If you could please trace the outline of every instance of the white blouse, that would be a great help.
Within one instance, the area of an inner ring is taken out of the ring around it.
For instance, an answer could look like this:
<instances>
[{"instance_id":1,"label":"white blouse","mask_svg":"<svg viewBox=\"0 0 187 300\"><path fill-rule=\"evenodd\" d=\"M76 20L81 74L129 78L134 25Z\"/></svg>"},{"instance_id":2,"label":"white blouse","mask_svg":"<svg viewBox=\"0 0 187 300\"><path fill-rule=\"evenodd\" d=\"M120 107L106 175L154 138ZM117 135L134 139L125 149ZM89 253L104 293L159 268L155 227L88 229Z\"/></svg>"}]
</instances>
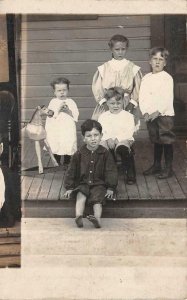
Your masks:
<instances>
[{"instance_id":1,"label":"white blouse","mask_svg":"<svg viewBox=\"0 0 187 300\"><path fill-rule=\"evenodd\" d=\"M114 139L117 138L119 142L126 140L134 140L133 135L135 131L135 129L134 116L128 112L124 110L117 114L112 113L109 111L107 111L100 115L98 122L102 125L103 131L103 135L102 140L107 140L110 138Z\"/></svg>"},{"instance_id":2,"label":"white blouse","mask_svg":"<svg viewBox=\"0 0 187 300\"><path fill-rule=\"evenodd\" d=\"M143 115L146 113L151 114L157 111L159 111L162 116L173 116L174 114L173 101L174 96L173 95L173 79L167 72L163 71L161 71L161 72L153 74L154 73L149 73L143 77L140 88L139 97L139 103L140 109Z\"/></svg>"},{"instance_id":3,"label":"white blouse","mask_svg":"<svg viewBox=\"0 0 187 300\"><path fill-rule=\"evenodd\" d=\"M117 60L113 58L107 62L99 66L98 66L97 70L94 75L92 85L92 89L95 99L97 103L101 104L107 100L104 97L106 89L117 86L123 88L126 94L129 94L131 99L130 101L137 107L139 89L142 76L141 74L140 67L135 65L134 63L126 59L121 60Z\"/></svg>"}]
</instances>

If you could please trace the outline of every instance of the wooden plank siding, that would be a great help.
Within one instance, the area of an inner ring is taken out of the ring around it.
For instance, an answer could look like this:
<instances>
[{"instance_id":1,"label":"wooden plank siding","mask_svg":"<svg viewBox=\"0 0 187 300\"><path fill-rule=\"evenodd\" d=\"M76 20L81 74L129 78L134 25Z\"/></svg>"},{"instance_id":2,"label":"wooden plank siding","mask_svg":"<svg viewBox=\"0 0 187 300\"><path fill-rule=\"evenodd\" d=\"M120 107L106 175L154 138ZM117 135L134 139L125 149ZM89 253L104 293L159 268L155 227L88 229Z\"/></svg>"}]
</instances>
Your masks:
<instances>
[{"instance_id":1,"label":"wooden plank siding","mask_svg":"<svg viewBox=\"0 0 187 300\"><path fill-rule=\"evenodd\" d=\"M21 73L22 91L22 121L24 122L29 120L35 107L40 104L48 104L53 95L53 91L50 87L50 83L55 77L62 76L67 77L71 83L69 96L76 101L80 111L80 115L78 125L78 139L80 135L80 124L87 118L91 117L95 105L95 101L92 93L91 86L93 75L99 65L111 58L110 52L108 48L108 42L112 35L117 34L122 34L128 37L130 41L130 45L127 57L141 67L144 74L149 72L148 56L148 52L150 48L150 16L107 16L103 15L91 20L63 20L63 15L61 20L57 20L51 15L49 21L41 21L38 15L38 20L32 21L28 20L27 16L23 16L22 21L22 33L21 40L22 44L21 51L22 69ZM138 137L143 137L147 135L144 122L142 122L141 132L140 130Z\"/></svg>"}]
</instances>

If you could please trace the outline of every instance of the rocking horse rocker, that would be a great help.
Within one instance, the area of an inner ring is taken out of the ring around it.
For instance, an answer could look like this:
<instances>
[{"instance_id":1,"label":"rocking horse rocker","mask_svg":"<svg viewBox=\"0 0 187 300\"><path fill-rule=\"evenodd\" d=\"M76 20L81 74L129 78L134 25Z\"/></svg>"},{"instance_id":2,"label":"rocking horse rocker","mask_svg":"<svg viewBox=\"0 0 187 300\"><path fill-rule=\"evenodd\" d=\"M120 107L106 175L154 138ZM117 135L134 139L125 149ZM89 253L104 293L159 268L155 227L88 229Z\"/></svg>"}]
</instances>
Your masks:
<instances>
[{"instance_id":1,"label":"rocking horse rocker","mask_svg":"<svg viewBox=\"0 0 187 300\"><path fill-rule=\"evenodd\" d=\"M38 106L34 112L31 118L31 119L26 126L22 129L22 133L24 134L25 133L27 137L34 141L35 143L35 148L37 156L38 162L38 166L39 174L43 174L43 166L41 156L41 141L43 141L44 145L50 156L52 162L55 167L59 166L52 152L49 144L46 138L46 131L42 123L42 116L46 115L47 116L52 117L54 113L54 112L43 105L44 106Z\"/></svg>"}]
</instances>

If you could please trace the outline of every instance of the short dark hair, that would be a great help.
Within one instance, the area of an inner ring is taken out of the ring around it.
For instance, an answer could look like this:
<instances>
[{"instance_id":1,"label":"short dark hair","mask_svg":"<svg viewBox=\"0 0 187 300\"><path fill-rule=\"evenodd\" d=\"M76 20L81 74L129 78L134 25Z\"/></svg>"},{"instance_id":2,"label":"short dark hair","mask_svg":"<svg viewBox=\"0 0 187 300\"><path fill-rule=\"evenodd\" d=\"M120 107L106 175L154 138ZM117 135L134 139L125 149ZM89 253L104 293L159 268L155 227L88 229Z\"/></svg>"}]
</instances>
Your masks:
<instances>
[{"instance_id":1,"label":"short dark hair","mask_svg":"<svg viewBox=\"0 0 187 300\"><path fill-rule=\"evenodd\" d=\"M102 127L100 123L98 121L90 119L87 119L86 122L85 120L81 126L81 131L83 136L85 136L85 132L87 131L91 131L93 128L97 129L100 133L101 135L102 131Z\"/></svg>"},{"instance_id":2,"label":"short dark hair","mask_svg":"<svg viewBox=\"0 0 187 300\"><path fill-rule=\"evenodd\" d=\"M123 99L124 95L124 89L123 89L119 87L111 87L113 88L109 88L106 92L104 96L105 99L108 100L114 97L115 97L116 100L120 100Z\"/></svg>"},{"instance_id":3,"label":"short dark hair","mask_svg":"<svg viewBox=\"0 0 187 300\"><path fill-rule=\"evenodd\" d=\"M108 43L108 44L111 50L112 47L113 49L114 44L118 42L122 42L126 43L127 49L129 45L129 39L126 37L122 35L116 35L112 36L112 37Z\"/></svg>"},{"instance_id":4,"label":"short dark hair","mask_svg":"<svg viewBox=\"0 0 187 300\"><path fill-rule=\"evenodd\" d=\"M68 89L69 89L70 82L67 78L61 77L55 79L51 82L50 86L51 85L53 89L55 89L55 85L58 84L66 84Z\"/></svg>"},{"instance_id":5,"label":"short dark hair","mask_svg":"<svg viewBox=\"0 0 187 300\"><path fill-rule=\"evenodd\" d=\"M154 48L150 49L150 58L158 53L161 53L161 56L167 60L168 56L169 56L169 52L166 48L162 47L152 47Z\"/></svg>"}]
</instances>

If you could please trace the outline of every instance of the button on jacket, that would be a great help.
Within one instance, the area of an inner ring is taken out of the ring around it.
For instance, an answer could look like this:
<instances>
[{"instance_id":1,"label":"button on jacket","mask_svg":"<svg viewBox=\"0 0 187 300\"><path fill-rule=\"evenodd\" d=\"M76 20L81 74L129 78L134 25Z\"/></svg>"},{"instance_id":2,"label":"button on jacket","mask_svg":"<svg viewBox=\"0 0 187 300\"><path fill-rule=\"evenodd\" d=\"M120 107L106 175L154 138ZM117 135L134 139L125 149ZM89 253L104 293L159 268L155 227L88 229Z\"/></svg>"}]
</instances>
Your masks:
<instances>
[{"instance_id":1,"label":"button on jacket","mask_svg":"<svg viewBox=\"0 0 187 300\"><path fill-rule=\"evenodd\" d=\"M66 174L65 181L65 189L73 189L77 188L80 184L88 184L89 186L104 185L108 189L115 190L118 181L118 177L117 168L113 158L110 152L101 145L94 151L90 151L85 145L72 156L71 162Z\"/></svg>"}]
</instances>

